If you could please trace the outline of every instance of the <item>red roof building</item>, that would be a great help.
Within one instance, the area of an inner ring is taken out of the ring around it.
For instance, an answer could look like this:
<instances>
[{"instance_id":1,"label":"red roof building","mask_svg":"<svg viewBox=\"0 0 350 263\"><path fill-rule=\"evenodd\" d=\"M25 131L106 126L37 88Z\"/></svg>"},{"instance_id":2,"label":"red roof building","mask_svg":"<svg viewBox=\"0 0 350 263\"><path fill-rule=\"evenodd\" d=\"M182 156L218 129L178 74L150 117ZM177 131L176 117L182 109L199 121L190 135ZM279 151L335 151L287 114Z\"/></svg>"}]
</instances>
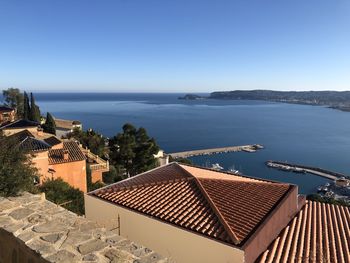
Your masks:
<instances>
[{"instance_id":1,"label":"red roof building","mask_svg":"<svg viewBox=\"0 0 350 263\"><path fill-rule=\"evenodd\" d=\"M298 211L297 186L288 184L235 175L176 163L172 163L90 193L86 197L86 216L103 224L118 223L122 235L153 248L167 257L171 257L177 262L254 262L268 247Z\"/></svg>"}]
</instances>

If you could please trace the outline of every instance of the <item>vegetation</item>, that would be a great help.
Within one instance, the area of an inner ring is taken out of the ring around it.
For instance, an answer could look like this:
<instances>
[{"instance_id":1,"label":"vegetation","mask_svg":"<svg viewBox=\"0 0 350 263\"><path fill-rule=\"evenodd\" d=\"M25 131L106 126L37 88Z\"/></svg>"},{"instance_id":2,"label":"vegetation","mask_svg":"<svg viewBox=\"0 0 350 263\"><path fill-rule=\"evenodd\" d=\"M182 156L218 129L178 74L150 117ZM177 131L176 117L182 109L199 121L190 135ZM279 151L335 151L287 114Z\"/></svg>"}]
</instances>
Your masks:
<instances>
[{"instance_id":1,"label":"vegetation","mask_svg":"<svg viewBox=\"0 0 350 263\"><path fill-rule=\"evenodd\" d=\"M40 108L36 105L33 93L31 93L30 96L31 103L30 107L29 116L29 120L34 121L40 123L41 121L41 117Z\"/></svg>"},{"instance_id":2,"label":"vegetation","mask_svg":"<svg viewBox=\"0 0 350 263\"><path fill-rule=\"evenodd\" d=\"M94 183L92 181L91 170L88 165L86 171L87 190L88 192L98 189L104 186L106 185L104 183L99 181Z\"/></svg>"},{"instance_id":3,"label":"vegetation","mask_svg":"<svg viewBox=\"0 0 350 263\"><path fill-rule=\"evenodd\" d=\"M56 204L60 205L69 210L80 215L84 215L84 193L78 189L72 187L61 179L57 179L53 180L47 180L40 186L40 190L45 193L47 200L50 200Z\"/></svg>"},{"instance_id":4,"label":"vegetation","mask_svg":"<svg viewBox=\"0 0 350 263\"><path fill-rule=\"evenodd\" d=\"M175 158L173 158L170 154L169 158L169 162L173 162L175 161L179 163L190 164L188 165L193 165L193 163L190 159L181 157Z\"/></svg>"},{"instance_id":5,"label":"vegetation","mask_svg":"<svg viewBox=\"0 0 350 263\"><path fill-rule=\"evenodd\" d=\"M3 90L3 94L5 105L12 108L17 109L17 118L23 118L24 100L24 96L19 89L15 88L10 88L6 90Z\"/></svg>"},{"instance_id":6,"label":"vegetation","mask_svg":"<svg viewBox=\"0 0 350 263\"><path fill-rule=\"evenodd\" d=\"M103 174L103 182L106 184L111 184L122 180L126 178L123 177L123 173L124 169L120 166L116 166L112 165L109 166L109 171L104 173Z\"/></svg>"},{"instance_id":7,"label":"vegetation","mask_svg":"<svg viewBox=\"0 0 350 263\"><path fill-rule=\"evenodd\" d=\"M322 203L326 203L330 204L346 206L350 206L350 203L344 200L338 199L322 196L318 194L311 194L307 196L307 200L320 202Z\"/></svg>"},{"instance_id":8,"label":"vegetation","mask_svg":"<svg viewBox=\"0 0 350 263\"><path fill-rule=\"evenodd\" d=\"M153 168L157 166L156 160L153 155L159 151L159 148L154 139L149 137L145 129L143 128L136 129L133 125L129 124L125 124L123 127L123 132L118 134L111 139L109 143L110 147L110 159L113 165L120 166L125 169L126 175L129 177L144 172Z\"/></svg>"},{"instance_id":9,"label":"vegetation","mask_svg":"<svg viewBox=\"0 0 350 263\"><path fill-rule=\"evenodd\" d=\"M51 114L48 111L46 118L45 124L43 126L44 132L52 134L54 134L55 136L56 132L56 126L55 121Z\"/></svg>"},{"instance_id":10,"label":"vegetation","mask_svg":"<svg viewBox=\"0 0 350 263\"><path fill-rule=\"evenodd\" d=\"M24 93L23 111L23 119L29 120L30 112L30 106L28 94L25 92Z\"/></svg>"},{"instance_id":11,"label":"vegetation","mask_svg":"<svg viewBox=\"0 0 350 263\"><path fill-rule=\"evenodd\" d=\"M22 191L34 191L34 180L38 175L37 170L32 166L31 159L30 155L26 153L17 146L17 140L7 138L0 133L0 196L15 196Z\"/></svg>"},{"instance_id":12,"label":"vegetation","mask_svg":"<svg viewBox=\"0 0 350 263\"><path fill-rule=\"evenodd\" d=\"M87 131L82 131L81 129L77 128L72 131L74 132L69 133L67 137L69 138L73 138L80 142L83 146L89 148L91 152L97 155L101 156L105 156L106 154L106 147L105 138L100 134L91 129Z\"/></svg>"}]
</instances>

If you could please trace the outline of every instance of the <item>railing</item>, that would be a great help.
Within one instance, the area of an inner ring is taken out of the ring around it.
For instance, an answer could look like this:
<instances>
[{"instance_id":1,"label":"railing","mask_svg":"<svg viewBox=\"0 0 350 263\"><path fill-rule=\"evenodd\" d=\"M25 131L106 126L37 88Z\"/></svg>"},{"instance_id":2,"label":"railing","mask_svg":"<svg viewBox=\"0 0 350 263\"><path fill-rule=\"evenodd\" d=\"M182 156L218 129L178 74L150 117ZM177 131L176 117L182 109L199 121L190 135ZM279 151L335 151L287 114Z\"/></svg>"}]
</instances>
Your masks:
<instances>
[{"instance_id":1,"label":"railing","mask_svg":"<svg viewBox=\"0 0 350 263\"><path fill-rule=\"evenodd\" d=\"M93 160L97 164L93 164L89 165L89 166L91 170L104 170L109 171L109 161L106 161L101 158L97 155L93 154L89 149L86 149L82 148L83 153L89 158Z\"/></svg>"}]
</instances>

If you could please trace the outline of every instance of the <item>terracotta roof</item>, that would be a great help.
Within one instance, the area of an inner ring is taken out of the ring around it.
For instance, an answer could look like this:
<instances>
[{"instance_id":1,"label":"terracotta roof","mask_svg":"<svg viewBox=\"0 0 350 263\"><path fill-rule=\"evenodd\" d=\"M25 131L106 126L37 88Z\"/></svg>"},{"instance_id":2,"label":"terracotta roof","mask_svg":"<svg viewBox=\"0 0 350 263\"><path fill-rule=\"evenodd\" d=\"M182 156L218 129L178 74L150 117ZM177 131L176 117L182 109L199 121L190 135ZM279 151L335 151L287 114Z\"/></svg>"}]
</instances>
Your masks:
<instances>
[{"instance_id":1,"label":"terracotta roof","mask_svg":"<svg viewBox=\"0 0 350 263\"><path fill-rule=\"evenodd\" d=\"M340 206L308 201L299 213L279 235L269 247L256 262L264 263L271 262L312 262L337 263L350 262L350 207Z\"/></svg>"},{"instance_id":2,"label":"terracotta roof","mask_svg":"<svg viewBox=\"0 0 350 263\"><path fill-rule=\"evenodd\" d=\"M85 160L86 158L84 154L77 143L73 141L65 141L67 142L63 142L63 148L61 149L51 149L49 152L49 164L54 164L72 162ZM66 149L68 152L68 158L64 160L64 154L63 154Z\"/></svg>"},{"instance_id":3,"label":"terracotta roof","mask_svg":"<svg viewBox=\"0 0 350 263\"><path fill-rule=\"evenodd\" d=\"M240 176L230 175L215 171L172 163L161 167L90 193L97 197L136 211L187 230L237 246L241 246L264 220L290 189L291 185L287 184L263 181Z\"/></svg>"}]
</instances>

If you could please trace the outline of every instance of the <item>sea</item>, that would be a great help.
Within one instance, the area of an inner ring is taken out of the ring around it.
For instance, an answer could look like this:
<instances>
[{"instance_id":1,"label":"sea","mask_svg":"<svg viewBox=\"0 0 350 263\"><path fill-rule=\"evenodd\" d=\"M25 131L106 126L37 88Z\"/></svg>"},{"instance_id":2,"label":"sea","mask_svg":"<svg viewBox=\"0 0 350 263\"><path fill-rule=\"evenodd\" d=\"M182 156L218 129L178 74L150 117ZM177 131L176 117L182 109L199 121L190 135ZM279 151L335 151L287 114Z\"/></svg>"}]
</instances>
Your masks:
<instances>
[{"instance_id":1,"label":"sea","mask_svg":"<svg viewBox=\"0 0 350 263\"><path fill-rule=\"evenodd\" d=\"M92 128L108 137L116 135L125 123L130 123L137 127L142 127L146 128L150 136L154 137L161 148L167 153L191 150L250 144L262 144L265 148L254 153L238 152L193 157L189 158L197 165L208 166L217 163L226 169L236 169L248 176L297 184L301 193L308 194L316 192L318 186L326 184L328 180L324 178L309 174L299 174L281 171L269 168L264 163L269 160L287 161L293 163L319 167L350 175L350 112L344 112L320 106L314 106L257 101L235 100L178 100L185 94L153 93L35 93L36 99L42 112L51 112L56 118L61 118L81 121L84 129Z\"/></svg>"}]
</instances>

